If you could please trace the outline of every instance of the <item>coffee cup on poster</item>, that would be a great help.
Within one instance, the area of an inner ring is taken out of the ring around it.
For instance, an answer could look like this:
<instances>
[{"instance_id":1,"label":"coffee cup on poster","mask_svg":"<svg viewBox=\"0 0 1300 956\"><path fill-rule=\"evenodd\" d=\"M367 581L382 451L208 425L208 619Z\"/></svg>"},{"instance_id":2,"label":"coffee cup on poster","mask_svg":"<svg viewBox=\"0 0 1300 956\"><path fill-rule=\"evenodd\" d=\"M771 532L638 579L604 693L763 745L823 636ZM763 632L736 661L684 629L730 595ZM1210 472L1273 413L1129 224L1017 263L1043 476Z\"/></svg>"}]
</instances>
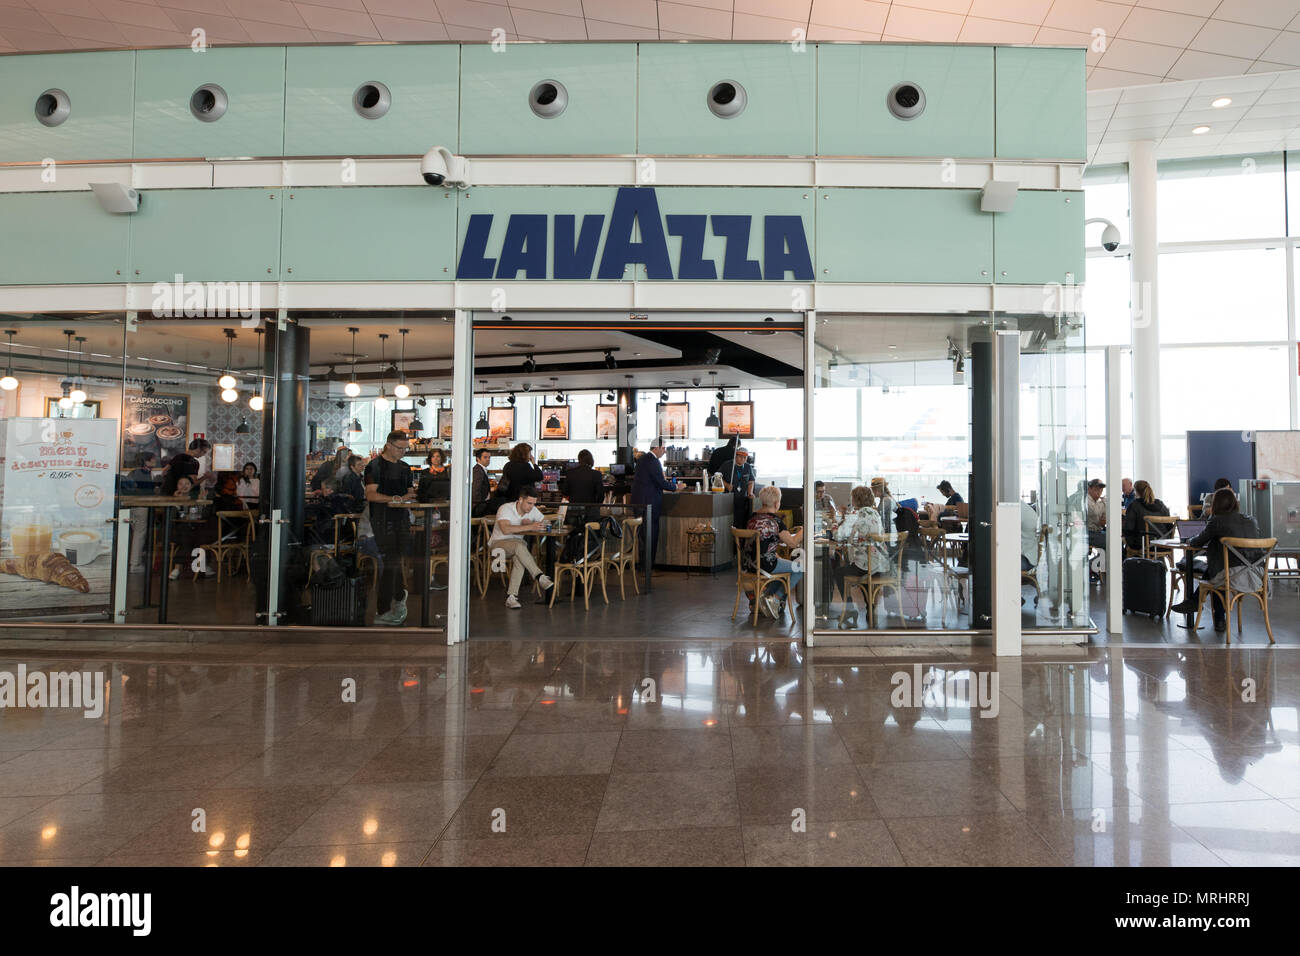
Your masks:
<instances>
[{"instance_id":1,"label":"coffee cup on poster","mask_svg":"<svg viewBox=\"0 0 1300 956\"><path fill-rule=\"evenodd\" d=\"M77 527L63 529L56 535L57 550L65 555L76 565L90 564L100 556L102 549L102 537L98 532L89 528Z\"/></svg>"},{"instance_id":2,"label":"coffee cup on poster","mask_svg":"<svg viewBox=\"0 0 1300 956\"><path fill-rule=\"evenodd\" d=\"M155 433L155 426L147 422L139 422L128 427L127 432L130 440L133 444L141 446L147 445L154 439Z\"/></svg>"}]
</instances>

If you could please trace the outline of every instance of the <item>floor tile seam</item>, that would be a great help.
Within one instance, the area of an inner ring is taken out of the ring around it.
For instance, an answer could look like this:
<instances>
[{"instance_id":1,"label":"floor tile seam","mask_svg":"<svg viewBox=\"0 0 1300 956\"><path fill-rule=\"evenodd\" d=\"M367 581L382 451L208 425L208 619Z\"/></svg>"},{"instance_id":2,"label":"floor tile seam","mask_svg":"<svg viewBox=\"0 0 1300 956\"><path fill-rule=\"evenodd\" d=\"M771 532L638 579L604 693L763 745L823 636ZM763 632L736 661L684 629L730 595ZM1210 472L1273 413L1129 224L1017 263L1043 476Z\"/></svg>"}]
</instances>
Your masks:
<instances>
[{"instance_id":1,"label":"floor tile seam","mask_svg":"<svg viewBox=\"0 0 1300 956\"><path fill-rule=\"evenodd\" d=\"M609 770L605 775L604 786L601 793L600 800L584 852L582 866L586 866L591 854L591 847L597 833L600 816L604 808L608 794L610 783L614 774L613 765L623 740L623 735L626 731L626 721L619 727L619 739L615 747Z\"/></svg>"},{"instance_id":2,"label":"floor tile seam","mask_svg":"<svg viewBox=\"0 0 1300 956\"><path fill-rule=\"evenodd\" d=\"M425 866L434 851L445 837L455 818L471 794L485 778L487 773L515 733L513 727L509 733L502 735L502 740L497 749L479 772L473 779L453 808L440 828L428 850L417 866L421 867ZM461 740L465 742L470 735L462 735ZM468 778L458 778L464 782L469 782Z\"/></svg>"}]
</instances>

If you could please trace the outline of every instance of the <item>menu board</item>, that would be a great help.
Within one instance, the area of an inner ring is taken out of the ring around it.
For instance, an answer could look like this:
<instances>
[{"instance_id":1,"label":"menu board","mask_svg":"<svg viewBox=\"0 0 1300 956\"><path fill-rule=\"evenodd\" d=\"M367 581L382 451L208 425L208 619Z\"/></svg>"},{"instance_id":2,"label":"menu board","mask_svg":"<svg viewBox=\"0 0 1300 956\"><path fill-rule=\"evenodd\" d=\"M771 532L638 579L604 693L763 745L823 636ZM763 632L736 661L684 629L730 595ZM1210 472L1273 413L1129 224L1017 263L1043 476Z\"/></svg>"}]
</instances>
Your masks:
<instances>
[{"instance_id":1,"label":"menu board","mask_svg":"<svg viewBox=\"0 0 1300 956\"><path fill-rule=\"evenodd\" d=\"M451 440L453 436L453 424L454 410L450 408L441 408L437 410L437 433L439 438L446 440Z\"/></svg>"},{"instance_id":2,"label":"menu board","mask_svg":"<svg viewBox=\"0 0 1300 956\"><path fill-rule=\"evenodd\" d=\"M515 431L515 408L511 406L494 406L487 409L489 426L488 433L489 443L497 444L514 440Z\"/></svg>"},{"instance_id":3,"label":"menu board","mask_svg":"<svg viewBox=\"0 0 1300 956\"><path fill-rule=\"evenodd\" d=\"M617 412L618 406L613 404L597 404L596 409L596 423L595 438L600 439L617 439Z\"/></svg>"},{"instance_id":4,"label":"menu board","mask_svg":"<svg viewBox=\"0 0 1300 956\"><path fill-rule=\"evenodd\" d=\"M158 455L160 464L185 451L187 444L187 427L189 419L189 395L155 393L147 396L137 388L127 387L123 404L121 469L129 471L141 465L148 454Z\"/></svg>"},{"instance_id":5,"label":"menu board","mask_svg":"<svg viewBox=\"0 0 1300 956\"><path fill-rule=\"evenodd\" d=\"M688 427L689 403L682 403L658 403L656 407L657 411L657 437L666 442L688 438Z\"/></svg>"},{"instance_id":6,"label":"menu board","mask_svg":"<svg viewBox=\"0 0 1300 956\"><path fill-rule=\"evenodd\" d=\"M565 440L569 438L570 407L566 405L542 405L539 414L539 435L541 439Z\"/></svg>"},{"instance_id":7,"label":"menu board","mask_svg":"<svg viewBox=\"0 0 1300 956\"><path fill-rule=\"evenodd\" d=\"M108 607L111 600L112 515L118 459L118 421L110 419L14 418L0 422L0 565L0 618L89 611Z\"/></svg>"},{"instance_id":8,"label":"menu board","mask_svg":"<svg viewBox=\"0 0 1300 956\"><path fill-rule=\"evenodd\" d=\"M412 433L411 424L418 416L414 410L393 410L391 414L391 430L395 431L400 430L407 432L409 436Z\"/></svg>"},{"instance_id":9,"label":"menu board","mask_svg":"<svg viewBox=\"0 0 1300 956\"><path fill-rule=\"evenodd\" d=\"M753 401L739 402L729 402L723 401L718 404L719 424L719 437L728 438L734 436L740 439L752 439L754 435L754 405Z\"/></svg>"}]
</instances>

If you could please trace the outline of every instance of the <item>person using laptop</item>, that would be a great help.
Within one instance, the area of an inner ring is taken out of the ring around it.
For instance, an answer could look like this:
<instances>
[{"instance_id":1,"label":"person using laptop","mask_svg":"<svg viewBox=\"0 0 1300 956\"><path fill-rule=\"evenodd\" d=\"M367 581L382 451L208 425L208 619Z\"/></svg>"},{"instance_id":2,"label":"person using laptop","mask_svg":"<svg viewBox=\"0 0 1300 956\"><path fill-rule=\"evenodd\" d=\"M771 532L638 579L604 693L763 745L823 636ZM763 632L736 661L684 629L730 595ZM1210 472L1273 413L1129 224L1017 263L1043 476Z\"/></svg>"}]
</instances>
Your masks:
<instances>
[{"instance_id":1,"label":"person using laptop","mask_svg":"<svg viewBox=\"0 0 1300 956\"><path fill-rule=\"evenodd\" d=\"M1229 488L1218 489L1213 498L1213 517L1209 519L1204 530L1189 541L1189 545L1206 548L1206 569L1203 583L1220 587L1230 572L1233 590L1248 591L1258 589L1262 583L1259 569L1245 566L1245 561L1236 554L1229 554L1229 569L1224 567L1224 549L1219 542L1225 537L1260 538L1260 533L1256 522L1240 512L1236 494ZM1226 631L1226 611L1216 593L1211 600L1215 632ZM1189 597L1171 608L1172 613L1194 614L1198 606L1197 594L1194 590ZM1258 552L1249 549L1243 552L1246 560L1257 560Z\"/></svg>"}]
</instances>

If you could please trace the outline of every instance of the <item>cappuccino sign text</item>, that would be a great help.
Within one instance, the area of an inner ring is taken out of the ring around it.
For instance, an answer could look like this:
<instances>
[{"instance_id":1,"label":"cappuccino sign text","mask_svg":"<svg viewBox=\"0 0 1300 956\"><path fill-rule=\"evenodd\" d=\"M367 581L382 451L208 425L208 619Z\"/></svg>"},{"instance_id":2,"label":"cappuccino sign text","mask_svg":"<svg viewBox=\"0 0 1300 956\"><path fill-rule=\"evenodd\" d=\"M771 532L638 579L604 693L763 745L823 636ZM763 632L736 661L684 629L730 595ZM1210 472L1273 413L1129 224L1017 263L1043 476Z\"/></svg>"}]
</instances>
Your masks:
<instances>
[{"instance_id":1,"label":"cappuccino sign text","mask_svg":"<svg viewBox=\"0 0 1300 956\"><path fill-rule=\"evenodd\" d=\"M457 279L496 279L619 280L633 277L628 267L644 265L646 278L653 280L812 281L814 268L801 215L762 215L661 214L655 188L620 187L606 228L604 214L577 215L522 213L509 214L499 247L488 248L495 214L474 212L469 218L457 268ZM708 235L724 240L721 263L704 255ZM761 260L748 257L752 231L762 230ZM667 236L680 237L680 251L674 264Z\"/></svg>"}]
</instances>

